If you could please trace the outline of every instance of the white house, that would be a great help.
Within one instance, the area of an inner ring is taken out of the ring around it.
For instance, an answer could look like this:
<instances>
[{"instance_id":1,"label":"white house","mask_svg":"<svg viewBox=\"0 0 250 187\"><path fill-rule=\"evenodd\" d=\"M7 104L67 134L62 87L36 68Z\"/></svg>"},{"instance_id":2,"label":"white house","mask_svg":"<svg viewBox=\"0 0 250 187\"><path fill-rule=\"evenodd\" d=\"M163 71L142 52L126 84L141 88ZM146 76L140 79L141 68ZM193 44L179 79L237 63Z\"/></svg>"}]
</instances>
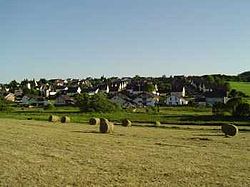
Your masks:
<instances>
[{"instance_id":1,"label":"white house","mask_svg":"<svg viewBox=\"0 0 250 187\"><path fill-rule=\"evenodd\" d=\"M68 96L73 96L81 93L81 88L79 87L67 87L67 89L65 89Z\"/></svg>"},{"instance_id":2,"label":"white house","mask_svg":"<svg viewBox=\"0 0 250 187\"><path fill-rule=\"evenodd\" d=\"M100 85L98 88L98 92L107 93L111 92L110 91L109 86L108 84L102 84L104 85Z\"/></svg>"},{"instance_id":3,"label":"white house","mask_svg":"<svg viewBox=\"0 0 250 187\"><path fill-rule=\"evenodd\" d=\"M205 95L207 105L212 106L216 103L224 103L224 104L230 99L227 97L227 93L223 91L214 91L212 92L207 92L203 95Z\"/></svg>"},{"instance_id":4,"label":"white house","mask_svg":"<svg viewBox=\"0 0 250 187\"><path fill-rule=\"evenodd\" d=\"M182 89L177 89L173 90L170 94L171 96L184 97L185 97L186 94L185 87L180 88Z\"/></svg>"},{"instance_id":5,"label":"white house","mask_svg":"<svg viewBox=\"0 0 250 187\"><path fill-rule=\"evenodd\" d=\"M26 106L32 106L30 105L35 106L47 106L49 104L48 100L47 100L42 97L32 97L24 96L22 99L20 104Z\"/></svg>"},{"instance_id":6,"label":"white house","mask_svg":"<svg viewBox=\"0 0 250 187\"><path fill-rule=\"evenodd\" d=\"M167 98L165 102L167 105L172 106L183 105L187 105L188 103L188 102L185 98L181 97L178 95L171 95L168 97Z\"/></svg>"},{"instance_id":7,"label":"white house","mask_svg":"<svg viewBox=\"0 0 250 187\"><path fill-rule=\"evenodd\" d=\"M99 88L92 88L88 90L88 95L94 95L98 93L99 92Z\"/></svg>"},{"instance_id":8,"label":"white house","mask_svg":"<svg viewBox=\"0 0 250 187\"><path fill-rule=\"evenodd\" d=\"M140 106L156 106L159 101L159 97L156 96L152 94L148 93L141 93L143 94L139 94L133 101L135 103Z\"/></svg>"},{"instance_id":9,"label":"white house","mask_svg":"<svg viewBox=\"0 0 250 187\"><path fill-rule=\"evenodd\" d=\"M61 95L57 97L55 101L54 105L61 106L71 105L75 105L75 101L67 95Z\"/></svg>"}]
</instances>

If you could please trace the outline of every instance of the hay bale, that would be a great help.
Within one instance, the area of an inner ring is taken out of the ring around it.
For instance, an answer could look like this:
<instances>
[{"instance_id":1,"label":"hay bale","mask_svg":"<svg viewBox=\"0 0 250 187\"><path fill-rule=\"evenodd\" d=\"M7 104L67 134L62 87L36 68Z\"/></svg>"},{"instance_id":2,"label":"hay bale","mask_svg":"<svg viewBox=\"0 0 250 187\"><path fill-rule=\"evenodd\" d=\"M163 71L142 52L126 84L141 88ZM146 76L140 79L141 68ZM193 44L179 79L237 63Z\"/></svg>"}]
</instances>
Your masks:
<instances>
[{"instance_id":1,"label":"hay bale","mask_svg":"<svg viewBox=\"0 0 250 187\"><path fill-rule=\"evenodd\" d=\"M89 123L91 125L100 125L100 119L98 118L90 118Z\"/></svg>"},{"instance_id":2,"label":"hay bale","mask_svg":"<svg viewBox=\"0 0 250 187\"><path fill-rule=\"evenodd\" d=\"M233 136L237 135L238 131L238 130L237 126L236 126L232 124L223 124L221 128L222 132L227 136Z\"/></svg>"},{"instance_id":3,"label":"hay bale","mask_svg":"<svg viewBox=\"0 0 250 187\"><path fill-rule=\"evenodd\" d=\"M70 117L66 116L62 116L64 117L61 117L61 122L64 123L70 123Z\"/></svg>"},{"instance_id":4,"label":"hay bale","mask_svg":"<svg viewBox=\"0 0 250 187\"><path fill-rule=\"evenodd\" d=\"M54 115L50 115L48 120L50 121L48 122L59 122L60 118L58 116Z\"/></svg>"},{"instance_id":5,"label":"hay bale","mask_svg":"<svg viewBox=\"0 0 250 187\"><path fill-rule=\"evenodd\" d=\"M161 122L159 121L155 121L155 127L157 127L161 126Z\"/></svg>"},{"instance_id":6,"label":"hay bale","mask_svg":"<svg viewBox=\"0 0 250 187\"><path fill-rule=\"evenodd\" d=\"M132 126L132 124L130 120L126 119L122 120L122 126L128 127Z\"/></svg>"},{"instance_id":7,"label":"hay bale","mask_svg":"<svg viewBox=\"0 0 250 187\"><path fill-rule=\"evenodd\" d=\"M103 118L100 119L100 124L99 129L101 133L112 133L114 128L114 124L113 123L108 121L107 119Z\"/></svg>"},{"instance_id":8,"label":"hay bale","mask_svg":"<svg viewBox=\"0 0 250 187\"><path fill-rule=\"evenodd\" d=\"M114 123L113 122L109 122L110 129L110 133L113 133L114 129Z\"/></svg>"}]
</instances>

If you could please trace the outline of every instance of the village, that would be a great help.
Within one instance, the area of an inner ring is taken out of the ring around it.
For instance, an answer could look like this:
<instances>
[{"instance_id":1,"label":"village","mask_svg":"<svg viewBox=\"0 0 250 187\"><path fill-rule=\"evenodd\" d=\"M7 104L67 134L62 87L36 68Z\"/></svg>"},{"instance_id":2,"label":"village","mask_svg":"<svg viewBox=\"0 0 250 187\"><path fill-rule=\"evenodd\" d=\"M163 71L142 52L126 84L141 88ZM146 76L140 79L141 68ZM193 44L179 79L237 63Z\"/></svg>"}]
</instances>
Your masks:
<instances>
[{"instance_id":1,"label":"village","mask_svg":"<svg viewBox=\"0 0 250 187\"><path fill-rule=\"evenodd\" d=\"M220 102L225 104L229 99L229 86L220 75L213 76L209 75L201 77L191 76L180 76L168 77L164 76L157 78L136 76L132 78L128 77L120 78L115 77L111 78L102 77L98 79L89 78L80 80L81 79L52 79L48 80L44 79L36 80L24 80L19 83L14 80L7 84L0 84L0 94L8 101L14 103L18 106L27 107L43 107L48 105L61 106L75 106L76 104L75 97L80 94L85 93L89 95L94 95L100 93L105 93L110 100L124 108L131 108L151 106L185 106L189 105L194 106L212 106L216 103Z\"/></svg>"}]
</instances>

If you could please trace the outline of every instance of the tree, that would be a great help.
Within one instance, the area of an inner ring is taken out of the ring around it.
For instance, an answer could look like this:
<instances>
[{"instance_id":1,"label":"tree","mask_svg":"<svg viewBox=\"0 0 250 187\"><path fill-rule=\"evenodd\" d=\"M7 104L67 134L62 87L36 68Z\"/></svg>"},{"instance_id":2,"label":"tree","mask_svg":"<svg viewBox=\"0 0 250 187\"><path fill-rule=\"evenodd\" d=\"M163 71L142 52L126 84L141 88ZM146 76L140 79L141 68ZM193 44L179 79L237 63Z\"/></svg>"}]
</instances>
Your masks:
<instances>
[{"instance_id":1,"label":"tree","mask_svg":"<svg viewBox=\"0 0 250 187\"><path fill-rule=\"evenodd\" d=\"M82 111L86 111L90 110L88 108L90 104L90 96L86 93L81 94L77 95L75 99L76 99L76 104L80 109Z\"/></svg>"},{"instance_id":2,"label":"tree","mask_svg":"<svg viewBox=\"0 0 250 187\"><path fill-rule=\"evenodd\" d=\"M224 103L218 102L214 104L212 108L212 113L217 116L224 116L224 115L226 111L226 105Z\"/></svg>"},{"instance_id":3,"label":"tree","mask_svg":"<svg viewBox=\"0 0 250 187\"><path fill-rule=\"evenodd\" d=\"M110 112L118 110L120 110L120 107L117 105L111 102L104 94L100 93L90 96L88 94L84 93L77 96L76 97L77 105L83 113L84 112Z\"/></svg>"},{"instance_id":4,"label":"tree","mask_svg":"<svg viewBox=\"0 0 250 187\"><path fill-rule=\"evenodd\" d=\"M213 76L211 75L206 75L205 78L207 81L209 85L210 83L210 85L214 84L215 81Z\"/></svg>"},{"instance_id":5,"label":"tree","mask_svg":"<svg viewBox=\"0 0 250 187\"><path fill-rule=\"evenodd\" d=\"M226 82L225 81L224 86L226 90L227 91L231 90L231 86L230 83Z\"/></svg>"},{"instance_id":6,"label":"tree","mask_svg":"<svg viewBox=\"0 0 250 187\"><path fill-rule=\"evenodd\" d=\"M248 72L244 72L238 75L240 81L243 81L250 82L250 71L246 71Z\"/></svg>"},{"instance_id":7,"label":"tree","mask_svg":"<svg viewBox=\"0 0 250 187\"><path fill-rule=\"evenodd\" d=\"M226 107L227 111L231 113L232 115L235 111L237 106L242 103L242 100L239 96L238 98L234 97L236 98L232 98L226 103Z\"/></svg>"},{"instance_id":8,"label":"tree","mask_svg":"<svg viewBox=\"0 0 250 187\"><path fill-rule=\"evenodd\" d=\"M146 84L146 90L147 92L151 92L155 91L155 86L152 84Z\"/></svg>"},{"instance_id":9,"label":"tree","mask_svg":"<svg viewBox=\"0 0 250 187\"><path fill-rule=\"evenodd\" d=\"M34 95L38 96L40 94L39 90L33 89L34 88L29 89L26 87L24 87L23 90L23 94L26 95Z\"/></svg>"},{"instance_id":10,"label":"tree","mask_svg":"<svg viewBox=\"0 0 250 187\"><path fill-rule=\"evenodd\" d=\"M247 103L240 103L236 108L233 114L234 116L239 117L246 117L250 115L250 105Z\"/></svg>"},{"instance_id":11,"label":"tree","mask_svg":"<svg viewBox=\"0 0 250 187\"><path fill-rule=\"evenodd\" d=\"M159 92L164 93L166 93L171 92L171 88L172 88L171 84L167 82L159 82L157 85Z\"/></svg>"},{"instance_id":12,"label":"tree","mask_svg":"<svg viewBox=\"0 0 250 187\"><path fill-rule=\"evenodd\" d=\"M236 89L232 89L229 93L230 94L228 95L231 99L232 98L238 97L238 93Z\"/></svg>"},{"instance_id":13,"label":"tree","mask_svg":"<svg viewBox=\"0 0 250 187\"><path fill-rule=\"evenodd\" d=\"M10 82L9 85L10 91L13 92L18 88L18 82L15 80L14 80Z\"/></svg>"},{"instance_id":14,"label":"tree","mask_svg":"<svg viewBox=\"0 0 250 187\"><path fill-rule=\"evenodd\" d=\"M5 99L1 97L0 98L0 111L5 111L9 110L9 107Z\"/></svg>"},{"instance_id":15,"label":"tree","mask_svg":"<svg viewBox=\"0 0 250 187\"><path fill-rule=\"evenodd\" d=\"M42 78L38 81L43 84L47 84L49 81L44 78Z\"/></svg>"}]
</instances>

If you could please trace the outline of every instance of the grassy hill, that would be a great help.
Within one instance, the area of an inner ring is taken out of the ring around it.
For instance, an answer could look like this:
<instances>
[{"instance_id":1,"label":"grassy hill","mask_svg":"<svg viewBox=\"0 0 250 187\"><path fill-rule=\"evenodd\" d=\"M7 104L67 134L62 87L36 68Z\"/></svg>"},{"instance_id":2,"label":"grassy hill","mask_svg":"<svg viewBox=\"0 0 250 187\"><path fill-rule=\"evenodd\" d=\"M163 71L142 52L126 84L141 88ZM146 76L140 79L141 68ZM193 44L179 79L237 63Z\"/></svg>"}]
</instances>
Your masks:
<instances>
[{"instance_id":1,"label":"grassy hill","mask_svg":"<svg viewBox=\"0 0 250 187\"><path fill-rule=\"evenodd\" d=\"M248 186L250 183L249 159L250 149L250 135L249 131L242 131L238 136L231 138L225 138L220 131L218 127L211 127L189 126L176 128L172 126L168 128L142 127L134 127L128 128L116 125L114 134L102 134L98 133L98 127L85 124L78 124L74 123L68 124L52 123L41 121L33 121L6 119L0 119L0 161L1 165L0 170L0 186Z\"/></svg>"},{"instance_id":2,"label":"grassy hill","mask_svg":"<svg viewBox=\"0 0 250 187\"><path fill-rule=\"evenodd\" d=\"M230 82L231 88L234 89L235 89L244 93L248 96L248 98L244 98L246 102L248 102L250 105L250 82Z\"/></svg>"},{"instance_id":3,"label":"grassy hill","mask_svg":"<svg viewBox=\"0 0 250 187\"><path fill-rule=\"evenodd\" d=\"M230 82L231 88L233 89L237 89L235 90L241 91L247 95L250 96L250 82Z\"/></svg>"}]
</instances>

